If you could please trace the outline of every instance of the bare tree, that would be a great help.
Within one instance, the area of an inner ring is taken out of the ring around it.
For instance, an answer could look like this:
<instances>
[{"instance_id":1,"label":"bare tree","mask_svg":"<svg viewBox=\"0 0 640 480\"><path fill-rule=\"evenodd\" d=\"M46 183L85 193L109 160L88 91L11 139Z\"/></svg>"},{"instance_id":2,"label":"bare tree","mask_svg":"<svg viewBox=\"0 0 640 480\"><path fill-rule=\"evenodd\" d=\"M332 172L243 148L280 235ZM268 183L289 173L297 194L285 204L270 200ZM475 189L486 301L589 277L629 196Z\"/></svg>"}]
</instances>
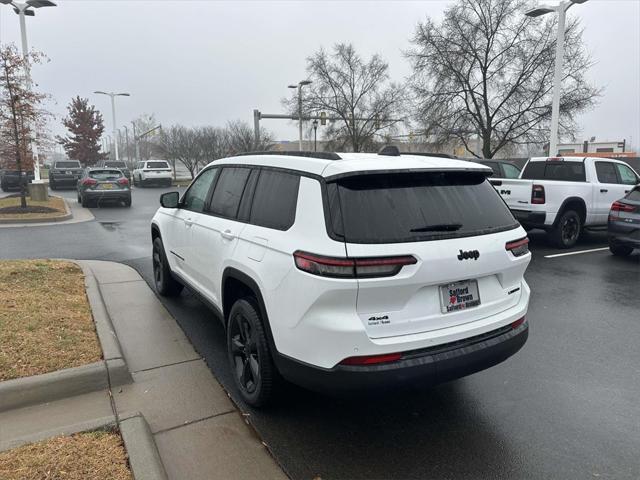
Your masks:
<instances>
[{"instance_id":1,"label":"bare tree","mask_svg":"<svg viewBox=\"0 0 640 480\"><path fill-rule=\"evenodd\" d=\"M206 126L197 128L195 132L199 149L199 157L198 162L200 166L204 166L214 160L225 157L229 151L229 136L227 130L216 127Z\"/></svg>"},{"instance_id":2,"label":"bare tree","mask_svg":"<svg viewBox=\"0 0 640 480\"><path fill-rule=\"evenodd\" d=\"M269 132L261 128L260 133L260 138L256 141L253 129L245 122L238 120L228 122L226 127L227 141L227 150L228 154L233 154L245 152L260 151L267 151L273 144L273 138Z\"/></svg>"},{"instance_id":3,"label":"bare tree","mask_svg":"<svg viewBox=\"0 0 640 480\"><path fill-rule=\"evenodd\" d=\"M52 115L42 108L42 103L48 97L26 86L25 77L28 67L26 62L35 63L40 63L45 56L38 53L31 53L26 60L19 54L15 45L0 46L0 157L7 159L8 167L17 169L21 179L22 172L33 168L34 158L32 148L37 132L38 146L46 146L49 138L45 134L46 120ZM21 181L21 208L27 208L25 184Z\"/></svg>"},{"instance_id":4,"label":"bare tree","mask_svg":"<svg viewBox=\"0 0 640 480\"><path fill-rule=\"evenodd\" d=\"M201 156L196 130L179 125L174 125L167 129L163 128L157 140L157 146L165 159L171 161L174 166L176 161L181 162L187 169L193 179L198 169L198 167Z\"/></svg>"},{"instance_id":5,"label":"bare tree","mask_svg":"<svg viewBox=\"0 0 640 480\"><path fill-rule=\"evenodd\" d=\"M527 0L460 0L446 10L442 23L438 24L429 18L418 25L413 41L414 47L407 53L413 64L412 87L416 97L418 121L424 126L424 133L443 143L453 139L459 140L472 155L491 158L508 145L527 143L543 143L548 137L554 67L557 18L529 18L523 14L531 3ZM572 137L578 129L574 116L594 106L600 91L588 83L585 76L592 63L582 41L582 30L577 19L568 23L566 34L565 62L560 110L561 133ZM481 141L481 152L474 151L470 138L479 136Z\"/></svg>"},{"instance_id":6,"label":"bare tree","mask_svg":"<svg viewBox=\"0 0 640 480\"><path fill-rule=\"evenodd\" d=\"M362 58L351 44L336 44L330 54L322 49L307 59L307 71L312 84L303 90L303 108L306 113L324 111L330 116L339 117L340 120L329 125L324 132L325 138L340 149L349 147L356 152L371 148L375 144L374 136L380 132L388 130L399 122L402 117L402 103L404 91L401 85L389 82L388 64L378 55L373 55L367 62ZM283 100L290 112L297 114L298 99Z\"/></svg>"}]
</instances>

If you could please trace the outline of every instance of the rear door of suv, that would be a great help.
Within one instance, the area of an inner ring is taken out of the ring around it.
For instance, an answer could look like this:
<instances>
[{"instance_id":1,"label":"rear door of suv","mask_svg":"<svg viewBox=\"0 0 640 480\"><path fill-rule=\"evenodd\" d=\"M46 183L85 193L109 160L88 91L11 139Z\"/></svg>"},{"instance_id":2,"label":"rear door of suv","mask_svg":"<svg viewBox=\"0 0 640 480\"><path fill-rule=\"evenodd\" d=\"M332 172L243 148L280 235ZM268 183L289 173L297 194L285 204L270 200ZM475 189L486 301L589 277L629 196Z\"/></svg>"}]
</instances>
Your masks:
<instances>
[{"instance_id":1,"label":"rear door of suv","mask_svg":"<svg viewBox=\"0 0 640 480\"><path fill-rule=\"evenodd\" d=\"M517 257L505 248L508 243L522 239L524 234L506 206L482 173L456 172L411 172L405 173L366 174L343 178L327 185L329 201L337 195L340 208L331 210L332 223L337 235L344 237L348 257L386 259L390 257L412 255L418 262L403 266L394 276L358 279L357 311L370 337L377 338L417 333L452 327L492 315L517 305L522 278L530 256Z\"/></svg>"}]
</instances>

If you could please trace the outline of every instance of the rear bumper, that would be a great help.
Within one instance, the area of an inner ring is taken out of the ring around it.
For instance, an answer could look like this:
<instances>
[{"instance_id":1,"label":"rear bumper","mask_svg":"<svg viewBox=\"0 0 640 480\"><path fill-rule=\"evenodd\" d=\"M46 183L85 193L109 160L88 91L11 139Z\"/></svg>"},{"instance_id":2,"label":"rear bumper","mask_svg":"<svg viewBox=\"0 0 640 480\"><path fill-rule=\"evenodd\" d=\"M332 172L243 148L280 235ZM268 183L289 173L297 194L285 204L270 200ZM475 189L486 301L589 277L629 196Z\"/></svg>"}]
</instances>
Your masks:
<instances>
[{"instance_id":1,"label":"rear bumper","mask_svg":"<svg viewBox=\"0 0 640 480\"><path fill-rule=\"evenodd\" d=\"M25 176L27 177L22 177L22 181L18 176L9 175L5 175L2 179L2 185L6 188L19 188L22 183L26 184L31 183L34 179L33 175Z\"/></svg>"},{"instance_id":2,"label":"rear bumper","mask_svg":"<svg viewBox=\"0 0 640 480\"><path fill-rule=\"evenodd\" d=\"M636 223L630 223L622 221L609 221L608 226L608 239L610 244L617 246L627 246L635 248L640 248L640 224Z\"/></svg>"},{"instance_id":3,"label":"rear bumper","mask_svg":"<svg viewBox=\"0 0 640 480\"><path fill-rule=\"evenodd\" d=\"M523 227L534 228L545 228L546 212L540 212L520 210L510 210L514 216Z\"/></svg>"},{"instance_id":4,"label":"rear bumper","mask_svg":"<svg viewBox=\"0 0 640 480\"><path fill-rule=\"evenodd\" d=\"M345 392L381 388L404 383L424 385L434 385L478 372L500 363L516 353L526 343L528 336L528 321L515 328L508 326L461 341L403 353L402 359L391 363L367 366L347 366L339 365L331 369L324 369L312 366L278 354L275 359L278 368L283 377L292 382L313 390L327 392Z\"/></svg>"},{"instance_id":5,"label":"rear bumper","mask_svg":"<svg viewBox=\"0 0 640 480\"><path fill-rule=\"evenodd\" d=\"M92 200L104 199L105 200L125 200L131 198L131 190L110 190L92 191L87 190L81 193L81 195L86 198Z\"/></svg>"},{"instance_id":6,"label":"rear bumper","mask_svg":"<svg viewBox=\"0 0 640 480\"><path fill-rule=\"evenodd\" d=\"M78 176L49 176L49 183L57 186L68 187L75 187L77 184L80 177Z\"/></svg>"}]
</instances>

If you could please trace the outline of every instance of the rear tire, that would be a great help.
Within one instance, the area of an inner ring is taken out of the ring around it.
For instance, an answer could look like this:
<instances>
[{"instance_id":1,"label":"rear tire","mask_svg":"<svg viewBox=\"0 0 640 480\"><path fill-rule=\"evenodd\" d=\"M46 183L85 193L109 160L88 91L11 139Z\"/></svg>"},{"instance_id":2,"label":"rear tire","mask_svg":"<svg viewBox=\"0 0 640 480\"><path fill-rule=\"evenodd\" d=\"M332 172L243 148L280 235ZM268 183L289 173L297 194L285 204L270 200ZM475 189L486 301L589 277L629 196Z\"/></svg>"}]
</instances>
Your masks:
<instances>
[{"instance_id":1,"label":"rear tire","mask_svg":"<svg viewBox=\"0 0 640 480\"><path fill-rule=\"evenodd\" d=\"M266 336L255 298L251 297L246 297L235 302L229 314L227 333L227 350L229 362L236 386L241 396L246 403L254 407L261 407L267 405L272 399L275 391L274 384L277 377L277 371L273 363Z\"/></svg>"},{"instance_id":2,"label":"rear tire","mask_svg":"<svg viewBox=\"0 0 640 480\"><path fill-rule=\"evenodd\" d=\"M56 186L55 182L54 182L50 180L49 185L50 189L53 191L57 190L57 186Z\"/></svg>"},{"instance_id":3,"label":"rear tire","mask_svg":"<svg viewBox=\"0 0 640 480\"><path fill-rule=\"evenodd\" d=\"M559 218L555 227L551 230L550 234L552 242L559 248L567 249L573 247L577 242L580 236L582 230L581 219L577 212L573 210L567 210Z\"/></svg>"},{"instance_id":4,"label":"rear tire","mask_svg":"<svg viewBox=\"0 0 640 480\"><path fill-rule=\"evenodd\" d=\"M87 208L89 207L89 202L87 198L83 196L81 196L81 203L82 207Z\"/></svg>"},{"instance_id":5,"label":"rear tire","mask_svg":"<svg viewBox=\"0 0 640 480\"><path fill-rule=\"evenodd\" d=\"M609 248L612 254L616 256L620 256L624 257L628 256L633 252L633 248L628 246L615 245L610 243L609 244Z\"/></svg>"},{"instance_id":6,"label":"rear tire","mask_svg":"<svg viewBox=\"0 0 640 480\"><path fill-rule=\"evenodd\" d=\"M77 196L77 202L80 203L82 202L82 199L80 194L78 191Z\"/></svg>"},{"instance_id":7,"label":"rear tire","mask_svg":"<svg viewBox=\"0 0 640 480\"><path fill-rule=\"evenodd\" d=\"M172 275L165 253L163 243L160 237L156 237L153 242L153 250L152 257L155 289L160 295L169 297L179 295L183 289L183 285L176 280Z\"/></svg>"},{"instance_id":8,"label":"rear tire","mask_svg":"<svg viewBox=\"0 0 640 480\"><path fill-rule=\"evenodd\" d=\"M128 208L131 207L132 203L132 201L130 197L124 201L124 206Z\"/></svg>"}]
</instances>

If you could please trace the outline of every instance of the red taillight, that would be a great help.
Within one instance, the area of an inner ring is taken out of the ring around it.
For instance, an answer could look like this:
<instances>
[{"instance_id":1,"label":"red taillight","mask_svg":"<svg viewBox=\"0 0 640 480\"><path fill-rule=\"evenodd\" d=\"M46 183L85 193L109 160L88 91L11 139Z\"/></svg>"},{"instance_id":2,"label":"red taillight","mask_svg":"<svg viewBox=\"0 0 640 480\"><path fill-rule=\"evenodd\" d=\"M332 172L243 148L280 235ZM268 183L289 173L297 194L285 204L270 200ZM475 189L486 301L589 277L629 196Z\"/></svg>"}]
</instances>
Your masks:
<instances>
[{"instance_id":1,"label":"red taillight","mask_svg":"<svg viewBox=\"0 0 640 480\"><path fill-rule=\"evenodd\" d=\"M524 237L524 238L510 242L506 243L505 247L507 251L511 251L514 256L518 257L527 254L529 251L528 245L529 241L528 237Z\"/></svg>"},{"instance_id":2,"label":"red taillight","mask_svg":"<svg viewBox=\"0 0 640 480\"><path fill-rule=\"evenodd\" d=\"M531 200L531 204L545 204L546 200L545 199L545 191L544 186L534 184L533 186L532 184Z\"/></svg>"},{"instance_id":3,"label":"red taillight","mask_svg":"<svg viewBox=\"0 0 640 480\"><path fill-rule=\"evenodd\" d=\"M87 179L83 180L82 184L86 186L92 186L97 185L98 182L94 179L90 178L85 178Z\"/></svg>"},{"instance_id":4,"label":"red taillight","mask_svg":"<svg viewBox=\"0 0 640 480\"><path fill-rule=\"evenodd\" d=\"M630 213L635 211L635 207L621 202L617 201L613 203L611 207L611 211L626 212Z\"/></svg>"},{"instance_id":5,"label":"red taillight","mask_svg":"<svg viewBox=\"0 0 640 480\"><path fill-rule=\"evenodd\" d=\"M401 359L402 355L401 353L393 353L389 354L378 355L368 356L361 356L351 357L347 358L340 362L341 365L359 366L393 362L397 361Z\"/></svg>"},{"instance_id":6,"label":"red taillight","mask_svg":"<svg viewBox=\"0 0 640 480\"><path fill-rule=\"evenodd\" d=\"M510 324L512 329L515 329L522 325L526 320L526 319L527 318L523 317Z\"/></svg>"},{"instance_id":7,"label":"red taillight","mask_svg":"<svg viewBox=\"0 0 640 480\"><path fill-rule=\"evenodd\" d=\"M403 266L417 263L416 258L410 255L390 257L360 258L352 258L330 257L313 254L301 251L297 251L293 254L296 266L301 270L315 275L338 278L363 278L391 276L395 275L401 270Z\"/></svg>"},{"instance_id":8,"label":"red taillight","mask_svg":"<svg viewBox=\"0 0 640 480\"><path fill-rule=\"evenodd\" d=\"M117 183L123 186L125 186L129 185L129 183L128 179L123 177L123 178L118 179Z\"/></svg>"}]
</instances>

